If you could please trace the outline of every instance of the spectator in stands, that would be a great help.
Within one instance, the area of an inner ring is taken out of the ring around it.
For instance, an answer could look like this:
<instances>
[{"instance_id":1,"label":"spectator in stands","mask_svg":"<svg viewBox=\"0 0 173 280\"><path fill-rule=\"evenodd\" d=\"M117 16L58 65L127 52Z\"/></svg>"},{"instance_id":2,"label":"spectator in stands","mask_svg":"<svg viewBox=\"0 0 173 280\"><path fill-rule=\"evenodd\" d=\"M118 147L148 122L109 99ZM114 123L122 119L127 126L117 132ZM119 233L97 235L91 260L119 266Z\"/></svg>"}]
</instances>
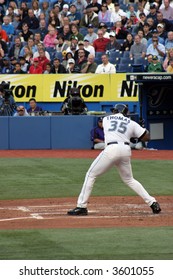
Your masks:
<instances>
[{"instance_id":1,"label":"spectator in stands","mask_svg":"<svg viewBox=\"0 0 173 280\"><path fill-rule=\"evenodd\" d=\"M30 66L28 62L27 64L25 57L21 57L23 56L19 57L19 61L21 66L21 70L22 70L26 73L28 73L29 66Z\"/></svg>"},{"instance_id":2,"label":"spectator in stands","mask_svg":"<svg viewBox=\"0 0 173 280\"><path fill-rule=\"evenodd\" d=\"M88 54L92 54L95 58L95 50L93 46L91 45L87 39L85 39L84 42L84 50L88 52L90 53Z\"/></svg>"},{"instance_id":3,"label":"spectator in stands","mask_svg":"<svg viewBox=\"0 0 173 280\"><path fill-rule=\"evenodd\" d=\"M113 27L112 28L113 31L115 32L117 40L118 39L126 39L126 37L128 33L128 31L124 29L124 28L121 21L116 21Z\"/></svg>"},{"instance_id":4,"label":"spectator in stands","mask_svg":"<svg viewBox=\"0 0 173 280\"><path fill-rule=\"evenodd\" d=\"M12 24L11 25L11 20L9 16L4 16L3 19L2 29L5 30L9 38L9 40L12 36L13 34L14 36L15 30Z\"/></svg>"},{"instance_id":5,"label":"spectator in stands","mask_svg":"<svg viewBox=\"0 0 173 280\"><path fill-rule=\"evenodd\" d=\"M0 59L1 61L4 56L4 54L5 54L1 44L0 42Z\"/></svg>"},{"instance_id":6,"label":"spectator in stands","mask_svg":"<svg viewBox=\"0 0 173 280\"><path fill-rule=\"evenodd\" d=\"M81 17L82 16L87 5L87 2L84 0L77 0L73 1L73 4L76 6L76 10L79 14L80 12Z\"/></svg>"},{"instance_id":7,"label":"spectator in stands","mask_svg":"<svg viewBox=\"0 0 173 280\"><path fill-rule=\"evenodd\" d=\"M67 49L67 50L65 51L70 52L73 54L74 57L75 52L78 48L78 38L74 36L72 36L71 39L70 45Z\"/></svg>"},{"instance_id":8,"label":"spectator in stands","mask_svg":"<svg viewBox=\"0 0 173 280\"><path fill-rule=\"evenodd\" d=\"M131 47L130 52L130 58L133 59L131 58L136 59L141 57L142 58L144 58L145 57L147 48L145 44L141 43L141 39L139 35L135 35L134 39L134 43Z\"/></svg>"},{"instance_id":9,"label":"spectator in stands","mask_svg":"<svg viewBox=\"0 0 173 280\"><path fill-rule=\"evenodd\" d=\"M14 18L12 22L11 23L13 26L16 31L19 24L21 19L20 17L20 14L14 14Z\"/></svg>"},{"instance_id":10,"label":"spectator in stands","mask_svg":"<svg viewBox=\"0 0 173 280\"><path fill-rule=\"evenodd\" d=\"M166 32L167 31L168 32L173 30L173 23L169 20L165 18L163 18L163 13L162 15L161 11L157 11L157 26L159 23L164 24Z\"/></svg>"},{"instance_id":11,"label":"spectator in stands","mask_svg":"<svg viewBox=\"0 0 173 280\"><path fill-rule=\"evenodd\" d=\"M102 60L102 64L99 64L96 69L96 72L94 73L99 74L111 74L116 73L116 69L114 65L113 64L109 62L109 56L107 54L103 54L101 58Z\"/></svg>"},{"instance_id":12,"label":"spectator in stands","mask_svg":"<svg viewBox=\"0 0 173 280\"><path fill-rule=\"evenodd\" d=\"M147 45L147 40L148 39L144 38L144 31L142 30L140 30L136 33L140 36L141 40L141 43Z\"/></svg>"},{"instance_id":13,"label":"spectator in stands","mask_svg":"<svg viewBox=\"0 0 173 280\"><path fill-rule=\"evenodd\" d=\"M69 24L67 24L63 26L62 32L60 32L60 35L63 36L65 41L69 41L70 40L71 32Z\"/></svg>"},{"instance_id":14,"label":"spectator in stands","mask_svg":"<svg viewBox=\"0 0 173 280\"><path fill-rule=\"evenodd\" d=\"M106 0L106 2L108 9L111 13L115 11L114 1L113 3L112 0Z\"/></svg>"},{"instance_id":15,"label":"spectator in stands","mask_svg":"<svg viewBox=\"0 0 173 280\"><path fill-rule=\"evenodd\" d=\"M173 20L173 9L170 5L170 0L163 0L164 7L159 9L162 14L163 14L163 18L167 19L168 20Z\"/></svg>"},{"instance_id":16,"label":"spectator in stands","mask_svg":"<svg viewBox=\"0 0 173 280\"><path fill-rule=\"evenodd\" d=\"M60 21L58 16L54 9L51 9L49 13L48 24L52 26L56 29L60 26Z\"/></svg>"},{"instance_id":17,"label":"spectator in stands","mask_svg":"<svg viewBox=\"0 0 173 280\"><path fill-rule=\"evenodd\" d=\"M111 31L109 34L110 41L107 43L106 48L106 52L108 53L112 51L116 51L121 49L121 45L117 42L115 33L113 32L115 31Z\"/></svg>"},{"instance_id":18,"label":"spectator in stands","mask_svg":"<svg viewBox=\"0 0 173 280\"><path fill-rule=\"evenodd\" d=\"M55 48L57 52L61 52L66 51L69 46L65 40L64 42L64 37L62 35L58 35L57 38L57 43L55 47Z\"/></svg>"},{"instance_id":19,"label":"spectator in stands","mask_svg":"<svg viewBox=\"0 0 173 280\"><path fill-rule=\"evenodd\" d=\"M144 39L145 37L148 41L151 37L152 39L152 32L150 31L150 27L148 23L144 23L143 29L142 29L144 33Z\"/></svg>"},{"instance_id":20,"label":"spectator in stands","mask_svg":"<svg viewBox=\"0 0 173 280\"><path fill-rule=\"evenodd\" d=\"M9 57L14 57L18 58L21 51L23 47L23 45L21 41L21 38L18 36L17 36L14 41L14 44L10 47L9 52Z\"/></svg>"},{"instance_id":21,"label":"spectator in stands","mask_svg":"<svg viewBox=\"0 0 173 280\"><path fill-rule=\"evenodd\" d=\"M151 44L148 46L146 54L150 54L158 56L159 59L162 63L163 61L163 59L165 55L165 46L163 44L159 43L158 38L157 36L153 36L152 40L152 44Z\"/></svg>"},{"instance_id":22,"label":"spectator in stands","mask_svg":"<svg viewBox=\"0 0 173 280\"><path fill-rule=\"evenodd\" d=\"M170 59L172 59L173 57L173 48L170 48L168 51L163 63L163 67L165 71L166 71L169 64Z\"/></svg>"},{"instance_id":23,"label":"spectator in stands","mask_svg":"<svg viewBox=\"0 0 173 280\"><path fill-rule=\"evenodd\" d=\"M48 60L45 53L45 49L43 48L41 48L38 50L39 56L37 57L39 62L39 66L41 66L43 71L47 70L46 69L46 64L51 61L49 59Z\"/></svg>"},{"instance_id":24,"label":"spectator in stands","mask_svg":"<svg viewBox=\"0 0 173 280\"><path fill-rule=\"evenodd\" d=\"M154 31L156 27L156 23L154 21L152 17L148 17L147 20L148 25L149 23L149 31L152 32Z\"/></svg>"},{"instance_id":25,"label":"spectator in stands","mask_svg":"<svg viewBox=\"0 0 173 280\"><path fill-rule=\"evenodd\" d=\"M158 9L156 4L152 3L150 5L150 11L148 15L147 14L147 18L152 18L154 20L154 24L156 24L157 20L157 9Z\"/></svg>"},{"instance_id":26,"label":"spectator in stands","mask_svg":"<svg viewBox=\"0 0 173 280\"><path fill-rule=\"evenodd\" d=\"M136 22L136 27L134 27L134 32L138 33L136 32L139 30L143 30L144 26L145 23L146 25L147 18L145 14L146 13L140 13L139 16L137 24Z\"/></svg>"},{"instance_id":27,"label":"spectator in stands","mask_svg":"<svg viewBox=\"0 0 173 280\"><path fill-rule=\"evenodd\" d=\"M84 40L88 40L90 44L93 44L94 40L95 40L99 37L98 36L94 31L94 26L91 24L89 24L88 27L88 33L85 35Z\"/></svg>"},{"instance_id":28,"label":"spectator in stands","mask_svg":"<svg viewBox=\"0 0 173 280\"><path fill-rule=\"evenodd\" d=\"M108 22L110 22L111 14L110 10L108 8L106 3L102 3L101 9L98 13L99 24L101 22L107 23Z\"/></svg>"},{"instance_id":29,"label":"spectator in stands","mask_svg":"<svg viewBox=\"0 0 173 280\"><path fill-rule=\"evenodd\" d=\"M26 72L25 72L21 69L21 65L20 62L16 62L14 66L13 73L14 74L26 74Z\"/></svg>"},{"instance_id":30,"label":"spectator in stands","mask_svg":"<svg viewBox=\"0 0 173 280\"><path fill-rule=\"evenodd\" d=\"M167 37L165 41L165 48L167 52L170 48L173 48L173 31L169 31L167 35Z\"/></svg>"},{"instance_id":31,"label":"spectator in stands","mask_svg":"<svg viewBox=\"0 0 173 280\"><path fill-rule=\"evenodd\" d=\"M42 2L40 6L41 10L41 13L44 13L47 19L49 16L49 10L50 12L49 2L47 1L43 1L45 2Z\"/></svg>"},{"instance_id":32,"label":"spectator in stands","mask_svg":"<svg viewBox=\"0 0 173 280\"><path fill-rule=\"evenodd\" d=\"M29 74L42 74L43 70L41 66L39 66L39 62L38 58L34 58L33 60L33 64L29 67Z\"/></svg>"},{"instance_id":33,"label":"spectator in stands","mask_svg":"<svg viewBox=\"0 0 173 280\"><path fill-rule=\"evenodd\" d=\"M69 5L68 4L64 4L63 7L62 11L60 12L61 18L65 17L69 17L68 16L70 13L69 9Z\"/></svg>"},{"instance_id":34,"label":"spectator in stands","mask_svg":"<svg viewBox=\"0 0 173 280\"><path fill-rule=\"evenodd\" d=\"M37 32L39 32L41 36L41 41L43 41L45 36L48 32L48 30L46 24L46 20L45 19L41 19L39 23L39 28L38 26Z\"/></svg>"},{"instance_id":35,"label":"spectator in stands","mask_svg":"<svg viewBox=\"0 0 173 280\"><path fill-rule=\"evenodd\" d=\"M81 19L80 23L80 27L86 27L91 24L92 25L96 28L98 28L99 24L98 14L94 12L90 9L86 9L86 15L85 13Z\"/></svg>"},{"instance_id":36,"label":"spectator in stands","mask_svg":"<svg viewBox=\"0 0 173 280\"><path fill-rule=\"evenodd\" d=\"M147 72L153 72L151 73L156 72L164 72L164 70L162 64L159 60L159 58L155 55L153 55L152 58L152 60L150 64L148 65Z\"/></svg>"},{"instance_id":37,"label":"spectator in stands","mask_svg":"<svg viewBox=\"0 0 173 280\"><path fill-rule=\"evenodd\" d=\"M70 52L66 52L66 53L63 59L62 64L65 68L67 71L67 67L68 61L70 58L73 58L73 54ZM74 63L75 65L75 60Z\"/></svg>"},{"instance_id":38,"label":"spectator in stands","mask_svg":"<svg viewBox=\"0 0 173 280\"><path fill-rule=\"evenodd\" d=\"M18 29L20 29L21 31L23 23L27 23L29 28L30 29L34 29L34 30L38 28L39 26L39 20L34 14L34 13L33 9L29 9L28 12L28 16L25 16L20 23L18 27Z\"/></svg>"},{"instance_id":39,"label":"spectator in stands","mask_svg":"<svg viewBox=\"0 0 173 280\"><path fill-rule=\"evenodd\" d=\"M103 118L101 117L99 117L97 121L97 126L92 129L91 132L91 140L93 143L93 144L92 148L97 150L97 149L101 150L105 148L104 136L103 127Z\"/></svg>"},{"instance_id":40,"label":"spectator in stands","mask_svg":"<svg viewBox=\"0 0 173 280\"><path fill-rule=\"evenodd\" d=\"M120 10L120 6L119 3L115 2L114 5L114 11L111 12L111 16L110 20L112 23L116 23L117 21L121 21L123 15L124 17L125 13L121 8ZM127 17L127 14L126 15Z\"/></svg>"},{"instance_id":41,"label":"spectator in stands","mask_svg":"<svg viewBox=\"0 0 173 280\"><path fill-rule=\"evenodd\" d=\"M28 6L26 2L21 2L19 10L19 14L21 15L21 20L23 20L27 15L28 17L28 9L29 11Z\"/></svg>"},{"instance_id":42,"label":"spectator in stands","mask_svg":"<svg viewBox=\"0 0 173 280\"><path fill-rule=\"evenodd\" d=\"M16 117L20 116L19 117L25 116L29 116L29 113L28 115L27 111L24 106L21 105L17 107L17 112L13 114L15 115L12 116Z\"/></svg>"},{"instance_id":43,"label":"spectator in stands","mask_svg":"<svg viewBox=\"0 0 173 280\"><path fill-rule=\"evenodd\" d=\"M108 38L109 40L109 32L107 32L107 26L104 22L100 22L98 28L98 29L102 30L103 34L104 39L105 38Z\"/></svg>"},{"instance_id":44,"label":"spectator in stands","mask_svg":"<svg viewBox=\"0 0 173 280\"><path fill-rule=\"evenodd\" d=\"M21 51L19 55L24 57L27 63L30 64L32 62L33 54L32 49L27 45L25 45L22 50L22 54L21 55Z\"/></svg>"},{"instance_id":45,"label":"spectator in stands","mask_svg":"<svg viewBox=\"0 0 173 280\"><path fill-rule=\"evenodd\" d=\"M71 40L72 36L75 37L79 38L78 39L78 41L82 41L84 37L83 34L82 35L79 31L79 27L75 24L71 24L71 34L69 40Z\"/></svg>"},{"instance_id":46,"label":"spectator in stands","mask_svg":"<svg viewBox=\"0 0 173 280\"><path fill-rule=\"evenodd\" d=\"M166 33L164 24L159 23L157 26L157 29L158 35L161 39L162 37L164 41L166 40L167 36L167 31Z\"/></svg>"},{"instance_id":47,"label":"spectator in stands","mask_svg":"<svg viewBox=\"0 0 173 280\"><path fill-rule=\"evenodd\" d=\"M164 45L164 39L158 36L158 31L156 30L155 29L152 33L152 37L148 39L147 47L148 46L151 44L152 44L152 38L155 37L153 38L157 37L158 38L158 42Z\"/></svg>"},{"instance_id":48,"label":"spectator in stands","mask_svg":"<svg viewBox=\"0 0 173 280\"><path fill-rule=\"evenodd\" d=\"M35 98L30 98L29 101L29 107L27 111L29 114L34 113L32 112L36 113L41 112L44 110L39 106L38 106Z\"/></svg>"},{"instance_id":49,"label":"spectator in stands","mask_svg":"<svg viewBox=\"0 0 173 280\"><path fill-rule=\"evenodd\" d=\"M37 0L32 0L31 7L33 9L34 15L37 17L35 18L39 18L41 11L40 7L39 9L39 4Z\"/></svg>"},{"instance_id":50,"label":"spectator in stands","mask_svg":"<svg viewBox=\"0 0 173 280\"><path fill-rule=\"evenodd\" d=\"M75 61L75 70L77 74L77 72L80 73L81 71L82 65L87 62L87 59L85 55L85 51L84 49L80 49L78 52L78 57Z\"/></svg>"},{"instance_id":51,"label":"spectator in stands","mask_svg":"<svg viewBox=\"0 0 173 280\"><path fill-rule=\"evenodd\" d=\"M2 24L0 24L0 39L7 43L8 41L9 43L9 39L6 31L2 29Z\"/></svg>"},{"instance_id":52,"label":"spectator in stands","mask_svg":"<svg viewBox=\"0 0 173 280\"><path fill-rule=\"evenodd\" d=\"M68 17L62 17L61 15L61 25L62 26L58 27L58 33L61 34L63 29L63 26L68 25L70 26L70 22Z\"/></svg>"},{"instance_id":53,"label":"spectator in stands","mask_svg":"<svg viewBox=\"0 0 173 280\"><path fill-rule=\"evenodd\" d=\"M59 58L54 58L53 63L52 70L51 68L51 73L56 74L66 73L66 69L65 68L61 63Z\"/></svg>"},{"instance_id":54,"label":"spectator in stands","mask_svg":"<svg viewBox=\"0 0 173 280\"><path fill-rule=\"evenodd\" d=\"M78 44L78 49L75 51L74 56L75 62L77 60L79 56L78 55L81 50L84 51L85 57L86 59L88 57L89 53L89 51L85 50L84 47L84 42L83 41L79 41Z\"/></svg>"},{"instance_id":55,"label":"spectator in stands","mask_svg":"<svg viewBox=\"0 0 173 280\"><path fill-rule=\"evenodd\" d=\"M79 69L75 69L75 60L73 58L69 58L67 62L66 68L66 72L69 73L79 73Z\"/></svg>"},{"instance_id":56,"label":"spectator in stands","mask_svg":"<svg viewBox=\"0 0 173 280\"><path fill-rule=\"evenodd\" d=\"M103 32L100 28L97 33L98 35L98 39L94 40L93 45L93 46L95 49L96 54L98 52L105 52L106 50L106 46L110 41L111 40L103 37Z\"/></svg>"},{"instance_id":57,"label":"spectator in stands","mask_svg":"<svg viewBox=\"0 0 173 280\"><path fill-rule=\"evenodd\" d=\"M33 55L37 50L37 46L35 46L34 41L34 39L33 38L29 38L27 44L29 48ZM23 56L24 52L24 50L25 46L21 49L20 54L20 56Z\"/></svg>"},{"instance_id":58,"label":"spectator in stands","mask_svg":"<svg viewBox=\"0 0 173 280\"><path fill-rule=\"evenodd\" d=\"M48 34L46 34L44 38L43 43L46 48L51 48L55 49L55 46L57 42L57 32L56 28L52 25L49 25L48 28Z\"/></svg>"},{"instance_id":59,"label":"spectator in stands","mask_svg":"<svg viewBox=\"0 0 173 280\"><path fill-rule=\"evenodd\" d=\"M42 73L45 74L52 74L51 70L52 72L52 66L51 62L48 62L46 65L46 70Z\"/></svg>"},{"instance_id":60,"label":"spectator in stands","mask_svg":"<svg viewBox=\"0 0 173 280\"><path fill-rule=\"evenodd\" d=\"M100 10L101 12L101 4L97 2L99 1L97 0L92 0L92 2L86 6L86 10L84 11L85 13L87 9L89 9L93 11L94 13L98 14L99 12Z\"/></svg>"},{"instance_id":61,"label":"spectator in stands","mask_svg":"<svg viewBox=\"0 0 173 280\"><path fill-rule=\"evenodd\" d=\"M53 4L53 8L56 8L56 6L59 6L61 11L63 9L63 5L67 3L63 0L59 0L57 1L53 0L51 1L54 5Z\"/></svg>"},{"instance_id":62,"label":"spectator in stands","mask_svg":"<svg viewBox=\"0 0 173 280\"><path fill-rule=\"evenodd\" d=\"M128 33L126 39L123 44L121 48L121 51L130 51L131 47L134 43L133 36L131 33Z\"/></svg>"},{"instance_id":63,"label":"spectator in stands","mask_svg":"<svg viewBox=\"0 0 173 280\"><path fill-rule=\"evenodd\" d=\"M19 14L19 9L17 3L17 1L9 1L8 7L9 9L9 7L13 9L14 13L15 14ZM8 8L6 11L6 15L9 15Z\"/></svg>"},{"instance_id":64,"label":"spectator in stands","mask_svg":"<svg viewBox=\"0 0 173 280\"><path fill-rule=\"evenodd\" d=\"M37 51L33 53L33 58L40 56L39 55L39 51L40 49L44 49L44 47L43 43L38 43L37 46ZM49 52L45 50L45 55L48 60L50 60L50 56Z\"/></svg>"},{"instance_id":65,"label":"spectator in stands","mask_svg":"<svg viewBox=\"0 0 173 280\"><path fill-rule=\"evenodd\" d=\"M150 64L152 61L153 56L150 54L149 54L145 57L147 57L147 65L146 65L144 70L146 71L144 72L148 72L148 68Z\"/></svg>"},{"instance_id":66,"label":"spectator in stands","mask_svg":"<svg viewBox=\"0 0 173 280\"><path fill-rule=\"evenodd\" d=\"M173 59L172 57L169 61L169 64L166 70L167 73L173 73Z\"/></svg>"},{"instance_id":67,"label":"spectator in stands","mask_svg":"<svg viewBox=\"0 0 173 280\"><path fill-rule=\"evenodd\" d=\"M136 13L136 15L139 21L142 21L144 23L143 19L144 17L141 17L141 13L143 15L144 13L145 17L150 13L149 12L145 7L144 8L141 2L138 2L138 7Z\"/></svg>"},{"instance_id":68,"label":"spectator in stands","mask_svg":"<svg viewBox=\"0 0 173 280\"><path fill-rule=\"evenodd\" d=\"M13 68L8 57L3 57L3 61L2 59L3 63L2 70L1 69L1 74L12 74L13 72Z\"/></svg>"},{"instance_id":69,"label":"spectator in stands","mask_svg":"<svg viewBox=\"0 0 173 280\"><path fill-rule=\"evenodd\" d=\"M91 54L89 54L87 60L88 61L84 63L81 68L81 73L95 73L97 67L97 63L95 62L94 61L95 57Z\"/></svg>"},{"instance_id":70,"label":"spectator in stands","mask_svg":"<svg viewBox=\"0 0 173 280\"><path fill-rule=\"evenodd\" d=\"M22 26L22 30L19 34L21 38L21 40L27 42L29 38L33 38L33 33L31 30L30 31L27 23L23 23Z\"/></svg>"},{"instance_id":71,"label":"spectator in stands","mask_svg":"<svg viewBox=\"0 0 173 280\"><path fill-rule=\"evenodd\" d=\"M70 10L69 8L70 14L68 16L70 23L70 25L73 24L79 25L80 23L81 18L81 14L78 12L77 11L76 6L72 3L70 6Z\"/></svg>"}]
</instances>

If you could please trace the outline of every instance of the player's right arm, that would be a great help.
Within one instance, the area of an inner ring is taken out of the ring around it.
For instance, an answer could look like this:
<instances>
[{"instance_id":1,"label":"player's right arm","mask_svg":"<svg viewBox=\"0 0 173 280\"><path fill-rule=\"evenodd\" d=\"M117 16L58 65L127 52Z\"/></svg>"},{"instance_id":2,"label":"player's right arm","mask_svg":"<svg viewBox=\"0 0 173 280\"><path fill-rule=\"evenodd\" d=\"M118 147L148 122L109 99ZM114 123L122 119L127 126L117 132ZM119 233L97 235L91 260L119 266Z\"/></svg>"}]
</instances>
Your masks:
<instances>
[{"instance_id":1,"label":"player's right arm","mask_svg":"<svg viewBox=\"0 0 173 280\"><path fill-rule=\"evenodd\" d=\"M150 140L150 134L148 130L146 129L144 133L138 138L140 141L144 141L145 142Z\"/></svg>"}]
</instances>

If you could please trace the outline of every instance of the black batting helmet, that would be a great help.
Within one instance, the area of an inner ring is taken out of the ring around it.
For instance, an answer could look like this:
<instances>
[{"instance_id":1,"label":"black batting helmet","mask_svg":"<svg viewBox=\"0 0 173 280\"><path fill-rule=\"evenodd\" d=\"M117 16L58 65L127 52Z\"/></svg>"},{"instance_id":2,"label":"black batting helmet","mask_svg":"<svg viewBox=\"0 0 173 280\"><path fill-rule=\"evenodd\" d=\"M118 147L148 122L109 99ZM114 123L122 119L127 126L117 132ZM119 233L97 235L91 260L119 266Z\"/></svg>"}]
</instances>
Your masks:
<instances>
[{"instance_id":1,"label":"black batting helmet","mask_svg":"<svg viewBox=\"0 0 173 280\"><path fill-rule=\"evenodd\" d=\"M111 112L116 113L121 113L125 116L127 116L128 110L128 109L127 105L123 104L116 104L112 109L111 107Z\"/></svg>"}]
</instances>

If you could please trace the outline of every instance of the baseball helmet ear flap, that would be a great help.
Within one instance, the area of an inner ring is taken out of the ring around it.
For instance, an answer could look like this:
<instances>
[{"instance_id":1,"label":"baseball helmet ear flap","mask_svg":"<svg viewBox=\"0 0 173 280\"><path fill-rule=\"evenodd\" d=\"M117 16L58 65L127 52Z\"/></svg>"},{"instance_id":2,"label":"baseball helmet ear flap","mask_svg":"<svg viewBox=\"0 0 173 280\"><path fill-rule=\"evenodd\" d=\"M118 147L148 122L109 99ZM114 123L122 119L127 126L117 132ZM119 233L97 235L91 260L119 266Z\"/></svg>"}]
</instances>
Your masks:
<instances>
[{"instance_id":1,"label":"baseball helmet ear flap","mask_svg":"<svg viewBox=\"0 0 173 280\"><path fill-rule=\"evenodd\" d=\"M111 107L111 112L115 113L113 114L119 113L123 114L125 116L127 116L128 110L128 109L127 105L123 104L116 104L112 109Z\"/></svg>"}]
</instances>

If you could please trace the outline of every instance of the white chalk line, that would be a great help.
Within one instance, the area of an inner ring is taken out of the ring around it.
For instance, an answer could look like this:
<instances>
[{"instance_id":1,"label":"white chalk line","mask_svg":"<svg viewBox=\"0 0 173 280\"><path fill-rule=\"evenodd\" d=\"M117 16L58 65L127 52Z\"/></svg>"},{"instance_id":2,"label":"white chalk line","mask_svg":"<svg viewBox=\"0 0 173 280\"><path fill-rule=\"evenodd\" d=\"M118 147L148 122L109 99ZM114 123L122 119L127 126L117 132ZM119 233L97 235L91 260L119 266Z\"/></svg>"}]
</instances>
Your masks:
<instances>
[{"instance_id":1,"label":"white chalk line","mask_svg":"<svg viewBox=\"0 0 173 280\"><path fill-rule=\"evenodd\" d=\"M148 211L148 207L147 205L139 204L129 204L119 205L115 204L109 208L107 205L103 206L104 205L100 205L100 209L96 210L90 211L88 216L78 216L78 218L101 219L107 219L128 218L130 216L134 218L141 219L147 215L147 217L153 217L157 218L161 215L157 215L149 214L149 212L144 210L145 207ZM62 204L48 205L28 206L4 207L0 207L0 210L19 211L21 211L25 213L30 213L29 216L0 219L0 222L27 219L35 219L40 220L47 219L47 220L59 218L63 216L65 218L69 218L67 214L68 208L75 206L71 203L64 203ZM127 215L121 215L121 213L118 215L101 215L102 211L106 211L110 213L118 212L117 211L117 207L118 209L123 208L123 210L126 206L130 211L137 209L143 209L142 211L142 215L136 215L132 212ZM170 212L172 216L172 211L167 209L166 213L161 213L162 217L164 215L168 215ZM50 210L53 208L58 208L58 210L54 211ZM162 204L166 209L167 204ZM47 208L44 212L42 208ZM54 218L53 216L49 217L47 216L49 215L54 215ZM49 207L50 211L48 213L47 211ZM37 210L35 211L33 213L33 210ZM97 215L92 215L94 214L99 214ZM96 206L99 208L99 205Z\"/></svg>"}]
</instances>

